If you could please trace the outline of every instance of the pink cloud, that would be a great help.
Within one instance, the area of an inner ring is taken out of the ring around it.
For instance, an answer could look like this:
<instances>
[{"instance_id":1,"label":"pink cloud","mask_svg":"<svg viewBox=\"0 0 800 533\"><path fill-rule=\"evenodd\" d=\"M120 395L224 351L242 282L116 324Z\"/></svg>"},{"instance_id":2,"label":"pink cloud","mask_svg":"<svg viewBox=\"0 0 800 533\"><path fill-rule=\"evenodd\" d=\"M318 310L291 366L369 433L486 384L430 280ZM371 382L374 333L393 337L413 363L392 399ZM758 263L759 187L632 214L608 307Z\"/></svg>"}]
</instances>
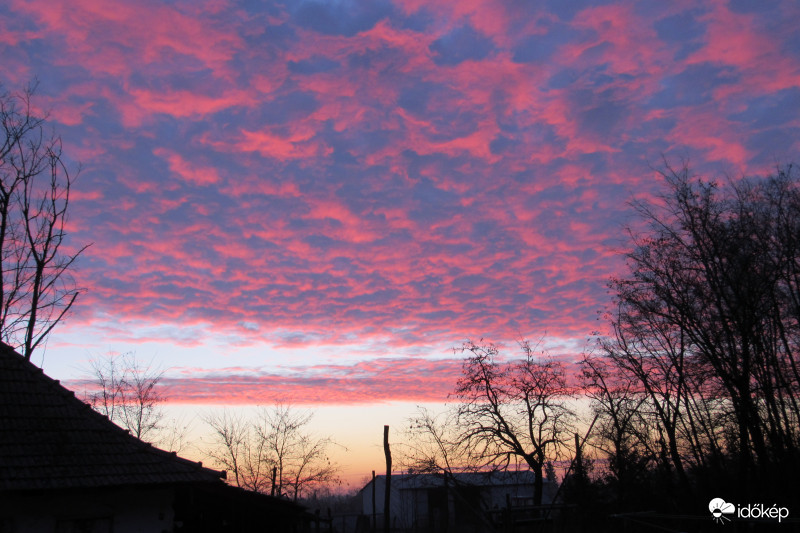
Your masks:
<instances>
[{"instance_id":1,"label":"pink cloud","mask_svg":"<svg viewBox=\"0 0 800 533\"><path fill-rule=\"evenodd\" d=\"M247 152L256 152L263 156L277 159L282 161L304 159L328 153L329 149L319 142L314 140L315 130L309 126L304 125L295 127L289 132L273 132L268 129L258 131L242 130L237 138L231 141L225 140L205 140L217 149Z\"/></svg>"},{"instance_id":2,"label":"pink cloud","mask_svg":"<svg viewBox=\"0 0 800 533\"><path fill-rule=\"evenodd\" d=\"M158 148L154 150L154 154L167 160L170 170L185 181L199 185L208 185L216 183L220 181L220 177L216 168L209 166L202 167L186 160L178 154L164 148Z\"/></svg>"},{"instance_id":3,"label":"pink cloud","mask_svg":"<svg viewBox=\"0 0 800 533\"><path fill-rule=\"evenodd\" d=\"M299 346L359 342L418 348L478 335L516 337L520 331L582 336L597 328L596 313L606 305L605 279L621 270L621 226L631 216L624 202L633 195L652 199L658 185L651 169L663 153L687 156L707 170L728 165L761 170L774 151L796 149L798 66L796 43L785 29L793 7L740 15L722 1L696 11L691 1L649 6L619 2L578 9L566 3L515 5L488 1L398 2L383 11L341 11L327 2L305 19L290 5L230 6L225 3L79 2L12 2L1 26L0 49L11 62L0 70L12 82L20 68L42 70L44 101L70 149L86 166L76 189L70 237L94 243L76 274L81 285L90 287L70 322L131 343L155 337L192 345L222 336L236 343ZM265 374L237 381L254 390L261 382L280 388L282 376ZM448 57L443 42L461 30L467 41ZM670 36L688 25L684 39Z\"/></svg>"},{"instance_id":4,"label":"pink cloud","mask_svg":"<svg viewBox=\"0 0 800 533\"><path fill-rule=\"evenodd\" d=\"M218 25L156 2L133 5L123 2L97 2L93 0L38 3L17 2L15 8L34 17L49 30L61 34L69 47L89 60L84 66L109 74L119 73L130 70L130 66L116 61L103 61L111 57L120 58L118 45L122 44L144 63L163 61L165 53L179 54L194 58L213 68L224 67L234 50L242 44L238 36L220 30Z\"/></svg>"},{"instance_id":5,"label":"pink cloud","mask_svg":"<svg viewBox=\"0 0 800 533\"><path fill-rule=\"evenodd\" d=\"M377 403L389 401L444 401L452 390L461 370L461 360L380 359L351 365L320 365L293 369L275 373L260 371L237 371L229 369L212 373L193 373L186 377L168 379L165 383L170 392L170 401L177 403L232 404L255 404L266 405L281 401L308 404L344 404Z\"/></svg>"},{"instance_id":6,"label":"pink cloud","mask_svg":"<svg viewBox=\"0 0 800 533\"><path fill-rule=\"evenodd\" d=\"M706 45L690 56L688 60L689 64L708 62L733 66L743 73L740 82L715 89L715 97L723 101L735 95L772 92L800 86L800 62L797 57L787 53L780 47L780 41L762 29L755 21L755 15L733 13L727 4L717 1L704 19L708 25L708 37ZM780 8L788 9L788 13L781 15L791 17L796 14L796 6L787 5Z\"/></svg>"},{"instance_id":7,"label":"pink cloud","mask_svg":"<svg viewBox=\"0 0 800 533\"><path fill-rule=\"evenodd\" d=\"M191 403L228 405L233 404L267 405L282 401L297 404L334 404L347 405L396 401L443 402L452 391L461 371L461 359L431 360L412 358L382 359L356 363L349 365L334 364L278 369L269 372L258 368L233 367L210 371L197 368L173 368L160 382L169 403ZM91 391L95 386L90 380L74 380L64 384L75 391Z\"/></svg>"},{"instance_id":8,"label":"pink cloud","mask_svg":"<svg viewBox=\"0 0 800 533\"><path fill-rule=\"evenodd\" d=\"M128 94L134 98L134 102L143 112L152 113L162 113L178 117L205 116L232 107L253 105L253 101L246 90L232 90L218 97L200 94L188 91L165 92L164 90L144 90L131 88ZM135 118L130 117L131 123L139 123Z\"/></svg>"}]
</instances>

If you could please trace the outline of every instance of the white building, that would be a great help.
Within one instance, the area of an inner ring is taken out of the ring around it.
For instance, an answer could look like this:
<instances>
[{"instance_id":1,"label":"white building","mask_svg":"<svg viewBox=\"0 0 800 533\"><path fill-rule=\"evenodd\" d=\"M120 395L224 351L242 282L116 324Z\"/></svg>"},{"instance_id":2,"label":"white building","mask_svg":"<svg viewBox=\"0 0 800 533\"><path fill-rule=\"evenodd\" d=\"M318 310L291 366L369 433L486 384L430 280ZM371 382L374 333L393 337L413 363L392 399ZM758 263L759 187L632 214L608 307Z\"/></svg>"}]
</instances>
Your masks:
<instances>
[{"instance_id":1,"label":"white building","mask_svg":"<svg viewBox=\"0 0 800 533\"><path fill-rule=\"evenodd\" d=\"M390 516L392 528L410 531L481 531L498 518L504 509L531 505L533 501L534 474L530 470L518 471L507 471L439 474L392 474L391 479L390 504ZM362 512L381 529L384 522L384 511L386 475L379 475L361 490ZM551 503L557 488L545 479L543 503Z\"/></svg>"}]
</instances>

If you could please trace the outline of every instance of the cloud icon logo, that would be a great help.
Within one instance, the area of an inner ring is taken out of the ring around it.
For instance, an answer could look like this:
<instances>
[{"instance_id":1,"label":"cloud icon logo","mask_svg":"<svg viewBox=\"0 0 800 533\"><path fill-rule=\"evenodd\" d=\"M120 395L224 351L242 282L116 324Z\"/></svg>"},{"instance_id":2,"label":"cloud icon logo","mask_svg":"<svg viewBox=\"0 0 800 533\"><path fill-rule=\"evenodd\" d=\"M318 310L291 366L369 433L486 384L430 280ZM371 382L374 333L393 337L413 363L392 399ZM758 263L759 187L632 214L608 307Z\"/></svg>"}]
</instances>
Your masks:
<instances>
[{"instance_id":1,"label":"cloud icon logo","mask_svg":"<svg viewBox=\"0 0 800 533\"><path fill-rule=\"evenodd\" d=\"M723 515L733 514L736 509L734 504L725 502L722 498L714 498L709 503L709 510L712 514L713 520L719 523L723 523L730 520L731 519Z\"/></svg>"}]
</instances>

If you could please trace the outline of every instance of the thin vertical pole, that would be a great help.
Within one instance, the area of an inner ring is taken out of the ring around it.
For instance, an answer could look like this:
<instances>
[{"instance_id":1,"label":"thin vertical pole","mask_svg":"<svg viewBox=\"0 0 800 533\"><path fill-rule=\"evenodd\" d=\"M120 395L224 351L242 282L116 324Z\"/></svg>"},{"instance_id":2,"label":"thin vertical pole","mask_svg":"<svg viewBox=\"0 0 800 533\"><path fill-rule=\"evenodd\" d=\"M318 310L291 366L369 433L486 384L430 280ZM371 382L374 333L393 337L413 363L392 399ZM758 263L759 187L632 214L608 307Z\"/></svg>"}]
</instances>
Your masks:
<instances>
[{"instance_id":1,"label":"thin vertical pole","mask_svg":"<svg viewBox=\"0 0 800 533\"><path fill-rule=\"evenodd\" d=\"M386 462L386 477L385 486L384 509L384 532L388 533L390 530L390 512L391 476L392 460L389 442L389 425L384 425L384 450Z\"/></svg>"}]
</instances>

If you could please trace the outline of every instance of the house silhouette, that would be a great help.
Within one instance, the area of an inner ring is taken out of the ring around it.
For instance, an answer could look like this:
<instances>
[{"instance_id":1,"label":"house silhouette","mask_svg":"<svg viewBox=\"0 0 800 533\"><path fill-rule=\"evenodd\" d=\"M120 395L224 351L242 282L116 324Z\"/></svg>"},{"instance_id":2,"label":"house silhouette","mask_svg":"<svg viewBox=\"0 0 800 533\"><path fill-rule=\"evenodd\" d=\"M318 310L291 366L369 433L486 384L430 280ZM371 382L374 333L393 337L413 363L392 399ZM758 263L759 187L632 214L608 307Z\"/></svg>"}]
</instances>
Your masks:
<instances>
[{"instance_id":1,"label":"house silhouette","mask_svg":"<svg viewBox=\"0 0 800 533\"><path fill-rule=\"evenodd\" d=\"M201 463L188 460L139 440L107 419L5 344L0 343L0 532L114 533L139 532L191 532L260 531L291 532L305 529L306 515L301 507L291 502L243 490L224 484L225 473L205 467Z\"/></svg>"}]
</instances>

